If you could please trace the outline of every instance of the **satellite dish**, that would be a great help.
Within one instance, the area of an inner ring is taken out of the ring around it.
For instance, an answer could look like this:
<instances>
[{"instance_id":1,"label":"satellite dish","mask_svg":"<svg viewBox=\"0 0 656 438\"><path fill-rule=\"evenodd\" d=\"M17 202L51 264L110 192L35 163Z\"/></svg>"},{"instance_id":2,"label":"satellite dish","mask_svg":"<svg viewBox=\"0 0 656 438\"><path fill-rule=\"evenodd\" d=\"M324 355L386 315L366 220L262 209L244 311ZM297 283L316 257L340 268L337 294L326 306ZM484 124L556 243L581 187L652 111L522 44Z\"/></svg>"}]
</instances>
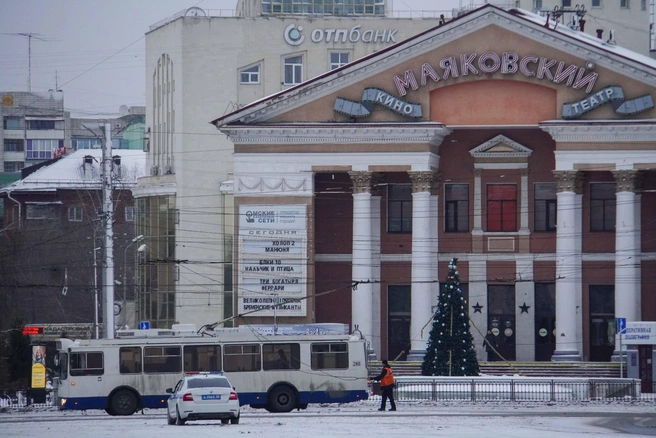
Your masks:
<instances>
[{"instance_id":1,"label":"satellite dish","mask_svg":"<svg viewBox=\"0 0 656 438\"><path fill-rule=\"evenodd\" d=\"M187 17L202 17L206 16L206 14L204 10L198 7L190 7L185 13L186 18Z\"/></svg>"},{"instance_id":2,"label":"satellite dish","mask_svg":"<svg viewBox=\"0 0 656 438\"><path fill-rule=\"evenodd\" d=\"M121 116L124 116L129 114L129 110L128 106L124 105L121 105L119 108L119 112Z\"/></svg>"}]
</instances>

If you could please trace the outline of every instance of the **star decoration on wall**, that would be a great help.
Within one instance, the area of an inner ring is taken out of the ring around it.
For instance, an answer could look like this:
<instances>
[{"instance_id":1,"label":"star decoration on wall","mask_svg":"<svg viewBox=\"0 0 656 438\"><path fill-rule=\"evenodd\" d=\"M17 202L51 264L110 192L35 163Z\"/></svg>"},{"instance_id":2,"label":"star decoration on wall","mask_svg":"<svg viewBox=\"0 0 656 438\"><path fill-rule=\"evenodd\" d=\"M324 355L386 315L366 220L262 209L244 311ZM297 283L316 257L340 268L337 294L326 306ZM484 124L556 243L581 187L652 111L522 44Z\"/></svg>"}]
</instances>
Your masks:
<instances>
[{"instance_id":1,"label":"star decoration on wall","mask_svg":"<svg viewBox=\"0 0 656 438\"><path fill-rule=\"evenodd\" d=\"M482 313L481 310L484 307L477 302L476 305L472 306L474 310L474 313Z\"/></svg>"},{"instance_id":2,"label":"star decoration on wall","mask_svg":"<svg viewBox=\"0 0 656 438\"><path fill-rule=\"evenodd\" d=\"M528 315L528 310L531 306L526 305L525 301L522 306L519 306L520 310L521 308L521 313L527 313Z\"/></svg>"}]
</instances>

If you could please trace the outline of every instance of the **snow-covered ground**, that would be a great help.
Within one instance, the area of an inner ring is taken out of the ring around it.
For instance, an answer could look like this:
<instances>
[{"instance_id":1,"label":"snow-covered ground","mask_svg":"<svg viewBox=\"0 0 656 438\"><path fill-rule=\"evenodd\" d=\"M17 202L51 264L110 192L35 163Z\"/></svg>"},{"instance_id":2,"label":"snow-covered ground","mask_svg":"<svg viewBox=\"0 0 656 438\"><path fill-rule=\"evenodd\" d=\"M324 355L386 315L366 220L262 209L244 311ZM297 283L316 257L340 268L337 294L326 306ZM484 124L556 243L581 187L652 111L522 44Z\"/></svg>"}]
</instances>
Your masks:
<instances>
[{"instance_id":1,"label":"snow-covered ground","mask_svg":"<svg viewBox=\"0 0 656 438\"><path fill-rule=\"evenodd\" d=\"M398 403L397 412L377 412L381 398L374 397L364 402L339 405L312 405L306 410L283 414L275 414L244 407L239 425L223 425L218 421L189 422L184 426L167 426L164 410L147 410L129 417L110 417L103 411L58 411L52 408L15 409L0 413L0 437L181 437L189 438L215 436L228 437L259 436L269 438L278 438L405 437L501 437L505 438L604 437L625 437L639 435L656 436L656 403L651 401L555 403L522 403L490 402L484 403L411 401Z\"/></svg>"}]
</instances>

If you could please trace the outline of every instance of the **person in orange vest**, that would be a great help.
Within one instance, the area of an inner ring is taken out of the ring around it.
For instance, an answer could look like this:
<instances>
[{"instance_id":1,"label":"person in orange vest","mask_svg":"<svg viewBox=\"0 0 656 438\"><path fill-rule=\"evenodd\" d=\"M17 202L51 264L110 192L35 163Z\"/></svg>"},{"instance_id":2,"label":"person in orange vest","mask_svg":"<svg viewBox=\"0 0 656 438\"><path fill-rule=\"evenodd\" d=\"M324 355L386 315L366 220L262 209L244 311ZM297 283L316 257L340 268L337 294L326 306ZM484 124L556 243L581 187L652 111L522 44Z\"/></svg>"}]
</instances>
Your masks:
<instances>
[{"instance_id":1,"label":"person in orange vest","mask_svg":"<svg viewBox=\"0 0 656 438\"><path fill-rule=\"evenodd\" d=\"M380 386L382 393L382 400L381 407L377 410L381 411L385 411L386 405L386 400L389 399L391 406L390 411L396 411L396 407L394 398L393 394L393 390L395 383L393 372L386 359L382 361L383 367L382 372L378 376L373 379L376 381L380 381Z\"/></svg>"}]
</instances>

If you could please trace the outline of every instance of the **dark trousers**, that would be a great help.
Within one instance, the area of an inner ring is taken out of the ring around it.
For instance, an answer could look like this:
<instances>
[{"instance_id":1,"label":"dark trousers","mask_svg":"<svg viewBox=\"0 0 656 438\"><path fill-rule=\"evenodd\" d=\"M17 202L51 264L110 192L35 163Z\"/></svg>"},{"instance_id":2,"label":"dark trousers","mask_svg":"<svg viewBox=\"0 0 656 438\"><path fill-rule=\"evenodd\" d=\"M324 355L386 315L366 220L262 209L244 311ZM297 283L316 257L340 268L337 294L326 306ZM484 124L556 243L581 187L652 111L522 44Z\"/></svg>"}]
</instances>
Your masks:
<instances>
[{"instance_id":1,"label":"dark trousers","mask_svg":"<svg viewBox=\"0 0 656 438\"><path fill-rule=\"evenodd\" d=\"M381 409L384 410L386 406L386 402L388 398L389 399L391 406L395 411L396 407L394 399L393 392L394 385L389 385L391 386L381 387L382 394L382 398Z\"/></svg>"}]
</instances>

